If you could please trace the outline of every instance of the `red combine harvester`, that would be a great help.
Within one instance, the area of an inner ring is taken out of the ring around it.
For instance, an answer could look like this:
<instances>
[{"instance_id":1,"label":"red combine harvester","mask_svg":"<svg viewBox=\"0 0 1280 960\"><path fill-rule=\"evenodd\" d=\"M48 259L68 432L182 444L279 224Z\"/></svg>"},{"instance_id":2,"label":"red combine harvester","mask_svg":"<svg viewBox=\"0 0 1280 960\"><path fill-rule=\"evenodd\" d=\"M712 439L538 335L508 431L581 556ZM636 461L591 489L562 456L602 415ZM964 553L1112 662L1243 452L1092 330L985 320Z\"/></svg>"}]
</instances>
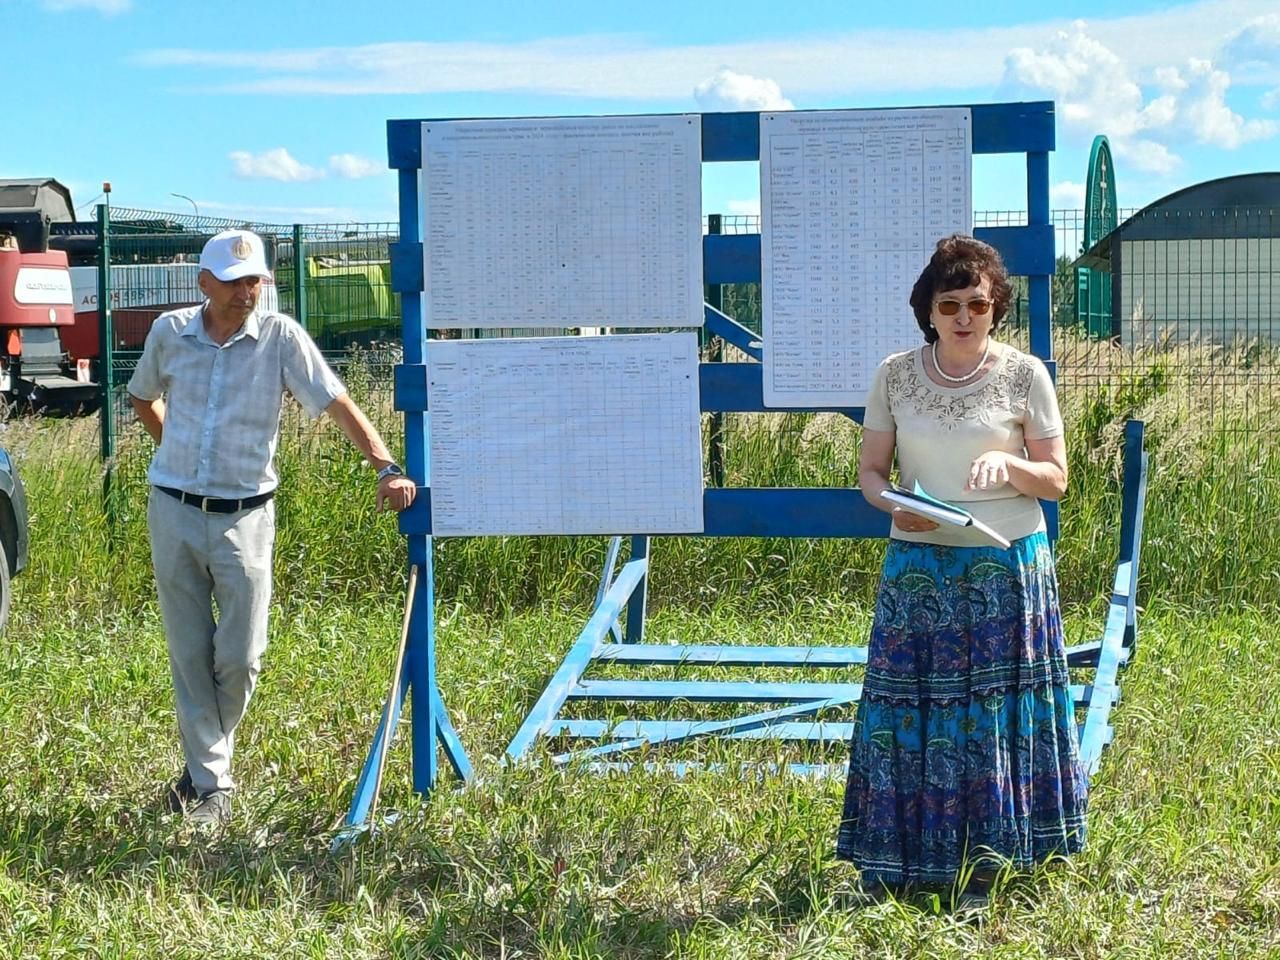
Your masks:
<instances>
[{"instance_id":1,"label":"red combine harvester","mask_svg":"<svg viewBox=\"0 0 1280 960\"><path fill-rule=\"evenodd\" d=\"M55 180L0 180L0 416L6 416L15 406L73 412L92 408L99 400L99 387L90 379L90 358L71 358L64 349L61 334L75 326L74 291L66 253L49 249L50 224L75 218L69 191Z\"/></svg>"},{"instance_id":2,"label":"red combine harvester","mask_svg":"<svg viewBox=\"0 0 1280 960\"><path fill-rule=\"evenodd\" d=\"M203 302L204 297L199 288L199 253L207 239L223 225L194 230L162 213L147 218L112 221L112 263L109 276L114 350L118 356L140 352L152 324L161 313ZM99 229L96 222L54 223L49 242L51 248L67 254L74 299L75 323L62 331L62 345L72 359L99 359L98 280ZM270 279L264 283L259 303L264 311L279 310L278 290ZM265 235L269 263L275 258L275 237Z\"/></svg>"},{"instance_id":3,"label":"red combine harvester","mask_svg":"<svg viewBox=\"0 0 1280 960\"><path fill-rule=\"evenodd\" d=\"M101 388L93 379L100 353L98 303L98 223L76 221L69 191L54 179L0 180L0 416L14 408L86 413L97 408ZM160 214L156 219L122 221L112 227L113 263L110 269L113 345L117 355L139 352L154 318L167 311L203 302L198 283L198 254L207 238L220 227L193 230ZM273 282L265 283L259 304L263 310L279 310L278 294ZM275 238L267 237L269 260L274 258Z\"/></svg>"}]
</instances>

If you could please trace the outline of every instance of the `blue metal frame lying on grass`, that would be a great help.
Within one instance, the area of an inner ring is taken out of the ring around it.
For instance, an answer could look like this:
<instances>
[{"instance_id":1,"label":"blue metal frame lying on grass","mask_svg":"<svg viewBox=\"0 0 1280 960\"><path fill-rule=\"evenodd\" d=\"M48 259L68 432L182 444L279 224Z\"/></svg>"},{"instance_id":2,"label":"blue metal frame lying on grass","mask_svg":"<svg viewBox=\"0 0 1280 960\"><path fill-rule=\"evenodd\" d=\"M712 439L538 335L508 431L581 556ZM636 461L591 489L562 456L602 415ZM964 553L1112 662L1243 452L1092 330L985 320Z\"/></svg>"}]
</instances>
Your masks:
<instances>
[{"instance_id":1,"label":"blue metal frame lying on grass","mask_svg":"<svg viewBox=\"0 0 1280 960\"><path fill-rule=\"evenodd\" d=\"M552 755L555 763L581 762L585 770L609 770L631 765L627 755L705 737L843 743L850 737L850 723L817 717L826 711L854 706L861 692L860 683L588 679L593 666L720 666L839 670L866 664L866 647L671 645L644 642L650 537L632 536L628 559L618 567L624 538L612 539L592 614L506 750L511 761L527 757L543 738L592 741L593 747ZM413 783L425 795L438 781L436 746L442 745L456 775L469 780L470 767L436 685L432 574L431 509L427 436L426 331L422 316L423 258L420 230L421 119L388 122L389 165L399 173L401 237L391 253L393 288L401 294L405 356L395 375L396 408L406 416L406 471L421 484L416 504L400 516L400 529L408 538L410 563L418 565L425 587L414 600L403 679L384 707L383 720L346 820L355 829L367 819L386 724L396 725L405 695L412 697ZM974 231L1001 251L1012 273L1028 277L1031 350L1053 370L1049 285L1055 269L1054 235L1049 220L1048 154L1054 147L1054 108L1051 102L972 105L973 152L1026 154L1028 224ZM1068 652L1073 667L1096 667L1094 681L1071 688L1078 707L1086 712L1081 738L1091 774L1109 737L1109 711L1118 698L1118 674L1137 638L1135 596L1145 474L1141 424L1133 424L1127 434L1121 560L1104 637ZM867 504L857 489L735 489L704 491L705 537L887 537L890 518ZM741 350L752 362L700 364L700 405L703 412L788 412L764 408L760 341L752 331L707 305L705 329ZM644 700L770 705L730 719L700 720L569 719L560 715L567 702L635 702ZM703 114L703 162L759 160L759 113ZM748 235L704 236L704 281L710 285L761 280L760 237ZM843 764L792 764L795 772L821 775L843 771ZM1051 537L1057 533L1056 504L1045 505ZM678 775L699 765L672 762L663 766ZM861 422L861 407L833 411Z\"/></svg>"}]
</instances>

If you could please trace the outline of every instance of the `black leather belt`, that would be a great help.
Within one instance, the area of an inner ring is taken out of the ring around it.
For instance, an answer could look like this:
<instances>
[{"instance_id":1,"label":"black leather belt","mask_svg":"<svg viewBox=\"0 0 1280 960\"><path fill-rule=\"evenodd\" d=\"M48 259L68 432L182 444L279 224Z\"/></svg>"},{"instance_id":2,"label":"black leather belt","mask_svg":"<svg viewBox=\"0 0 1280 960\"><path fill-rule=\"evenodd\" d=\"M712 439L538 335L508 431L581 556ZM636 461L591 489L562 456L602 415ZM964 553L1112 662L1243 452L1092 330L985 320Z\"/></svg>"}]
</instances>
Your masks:
<instances>
[{"instance_id":1,"label":"black leather belt","mask_svg":"<svg viewBox=\"0 0 1280 960\"><path fill-rule=\"evenodd\" d=\"M156 489L188 505L194 506L207 513L229 514L259 506L269 501L275 495L272 491L241 499L226 499L201 496L162 486L156 486Z\"/></svg>"}]
</instances>

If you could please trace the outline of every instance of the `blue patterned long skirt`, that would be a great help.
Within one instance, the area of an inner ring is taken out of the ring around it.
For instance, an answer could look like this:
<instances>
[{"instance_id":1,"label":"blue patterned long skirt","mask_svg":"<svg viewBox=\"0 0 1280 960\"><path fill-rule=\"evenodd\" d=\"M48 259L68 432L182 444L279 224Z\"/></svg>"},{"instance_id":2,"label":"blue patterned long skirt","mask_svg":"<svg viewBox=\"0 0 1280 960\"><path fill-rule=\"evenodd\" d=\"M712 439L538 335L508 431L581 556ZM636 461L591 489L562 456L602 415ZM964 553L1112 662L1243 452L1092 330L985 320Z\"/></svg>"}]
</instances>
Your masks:
<instances>
[{"instance_id":1,"label":"blue patterned long skirt","mask_svg":"<svg viewBox=\"0 0 1280 960\"><path fill-rule=\"evenodd\" d=\"M837 855L858 865L864 884L950 884L963 868L993 854L985 869L1007 862L1024 869L1053 855L1078 853L1085 841L1087 785L1080 762L1053 559L1044 533L1018 539L1007 551L992 547L944 547L890 540L878 593L863 693L857 712Z\"/></svg>"}]
</instances>

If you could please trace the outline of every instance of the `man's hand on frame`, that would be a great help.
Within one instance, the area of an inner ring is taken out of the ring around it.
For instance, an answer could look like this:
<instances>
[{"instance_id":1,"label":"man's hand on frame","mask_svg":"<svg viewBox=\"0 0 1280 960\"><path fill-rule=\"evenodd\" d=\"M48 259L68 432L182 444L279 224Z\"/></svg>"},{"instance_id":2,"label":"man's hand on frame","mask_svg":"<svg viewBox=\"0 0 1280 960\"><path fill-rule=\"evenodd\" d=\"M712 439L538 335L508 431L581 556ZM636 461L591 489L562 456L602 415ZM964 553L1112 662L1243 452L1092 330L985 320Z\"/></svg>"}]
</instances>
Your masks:
<instances>
[{"instance_id":1,"label":"man's hand on frame","mask_svg":"<svg viewBox=\"0 0 1280 960\"><path fill-rule=\"evenodd\" d=\"M408 508L413 502L416 496L416 486L411 479L402 475L391 475L383 478L378 484L377 499L377 508L380 513L389 509L400 512Z\"/></svg>"}]
</instances>

